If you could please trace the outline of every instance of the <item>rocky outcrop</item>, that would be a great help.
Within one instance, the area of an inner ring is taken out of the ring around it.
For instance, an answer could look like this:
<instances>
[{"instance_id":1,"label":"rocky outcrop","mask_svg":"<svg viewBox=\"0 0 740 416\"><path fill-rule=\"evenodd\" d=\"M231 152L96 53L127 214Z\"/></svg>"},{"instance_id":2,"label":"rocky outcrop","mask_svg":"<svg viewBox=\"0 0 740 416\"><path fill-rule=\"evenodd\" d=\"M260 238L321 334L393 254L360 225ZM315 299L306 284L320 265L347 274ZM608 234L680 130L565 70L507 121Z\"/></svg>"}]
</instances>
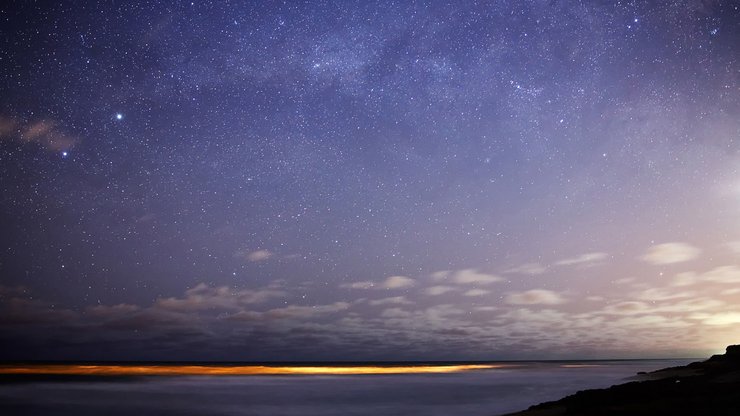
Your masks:
<instances>
[{"instance_id":1,"label":"rocky outcrop","mask_svg":"<svg viewBox=\"0 0 740 416\"><path fill-rule=\"evenodd\" d=\"M639 375L641 380L615 386L605 389L581 391L557 401L544 403L530 407L527 411L510 414L518 416L601 415L605 416L618 415L740 415L740 345L732 345L727 347L725 354L713 356L705 361L692 363L686 366L669 368L650 373Z\"/></svg>"}]
</instances>

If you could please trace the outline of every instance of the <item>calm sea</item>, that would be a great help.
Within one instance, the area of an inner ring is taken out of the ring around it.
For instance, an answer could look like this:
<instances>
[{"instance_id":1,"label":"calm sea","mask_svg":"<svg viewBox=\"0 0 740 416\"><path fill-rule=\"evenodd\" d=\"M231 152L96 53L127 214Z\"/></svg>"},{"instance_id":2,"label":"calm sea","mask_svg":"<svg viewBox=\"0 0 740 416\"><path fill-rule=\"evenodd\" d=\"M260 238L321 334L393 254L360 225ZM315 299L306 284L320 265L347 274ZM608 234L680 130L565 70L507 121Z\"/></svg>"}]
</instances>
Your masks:
<instances>
[{"instance_id":1,"label":"calm sea","mask_svg":"<svg viewBox=\"0 0 740 416\"><path fill-rule=\"evenodd\" d=\"M117 378L74 381L0 381L0 414L7 416L22 415L173 415L184 416L205 415L263 415L278 416L421 415L425 416L448 415L490 416L524 409L533 404L556 399L583 389L605 387L623 382L638 372L685 364L692 360L628 360L630 361L544 362L517 363L512 367L447 374L360 375L230 376L158 376L138 378Z\"/></svg>"}]
</instances>

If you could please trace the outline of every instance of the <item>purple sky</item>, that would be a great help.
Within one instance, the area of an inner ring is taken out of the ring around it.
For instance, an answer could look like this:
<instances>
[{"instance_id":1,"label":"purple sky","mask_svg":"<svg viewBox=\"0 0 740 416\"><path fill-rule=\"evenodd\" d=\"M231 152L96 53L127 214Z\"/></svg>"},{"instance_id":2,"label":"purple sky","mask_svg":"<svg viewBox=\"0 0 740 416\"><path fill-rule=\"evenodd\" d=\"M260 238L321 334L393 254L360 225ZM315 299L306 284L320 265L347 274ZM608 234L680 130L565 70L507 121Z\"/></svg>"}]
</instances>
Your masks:
<instances>
[{"instance_id":1,"label":"purple sky","mask_svg":"<svg viewBox=\"0 0 740 416\"><path fill-rule=\"evenodd\" d=\"M740 9L730 1L627 2L527 1L471 2L116 2L41 4L7 0L0 5L0 359L392 360L700 356L739 341L740 325Z\"/></svg>"}]
</instances>

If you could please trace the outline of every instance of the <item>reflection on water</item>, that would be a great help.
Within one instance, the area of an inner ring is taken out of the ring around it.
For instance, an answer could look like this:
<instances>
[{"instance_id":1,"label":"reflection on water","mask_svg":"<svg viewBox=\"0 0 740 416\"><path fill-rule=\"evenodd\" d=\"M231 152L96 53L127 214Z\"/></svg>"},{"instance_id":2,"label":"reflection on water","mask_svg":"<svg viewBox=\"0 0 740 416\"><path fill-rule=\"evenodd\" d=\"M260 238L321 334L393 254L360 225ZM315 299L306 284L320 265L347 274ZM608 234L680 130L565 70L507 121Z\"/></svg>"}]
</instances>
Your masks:
<instances>
[{"instance_id":1,"label":"reflection on water","mask_svg":"<svg viewBox=\"0 0 740 416\"><path fill-rule=\"evenodd\" d=\"M259 366L255 365L245 366L205 365L69 365L56 364L52 365L10 365L0 366L0 374L38 374L61 375L109 375L113 376L182 375L208 375L213 376L236 375L348 375L371 374L405 374L448 373L499 368L504 368L504 364L434 365L351 366Z\"/></svg>"},{"instance_id":2,"label":"reflection on water","mask_svg":"<svg viewBox=\"0 0 740 416\"><path fill-rule=\"evenodd\" d=\"M102 415L185 415L189 416L224 415L324 416L371 415L445 416L450 415L493 415L522 409L539 402L556 399L581 389L604 387L617 383L637 372L683 364L687 361L620 361L616 362L560 363L518 363L511 365L491 364L491 368L442 373L427 373L324 375L198 376L96 377L77 377L78 381L55 381L32 379L19 382L0 381L0 414L5 416L50 414L83 416Z\"/></svg>"}]
</instances>

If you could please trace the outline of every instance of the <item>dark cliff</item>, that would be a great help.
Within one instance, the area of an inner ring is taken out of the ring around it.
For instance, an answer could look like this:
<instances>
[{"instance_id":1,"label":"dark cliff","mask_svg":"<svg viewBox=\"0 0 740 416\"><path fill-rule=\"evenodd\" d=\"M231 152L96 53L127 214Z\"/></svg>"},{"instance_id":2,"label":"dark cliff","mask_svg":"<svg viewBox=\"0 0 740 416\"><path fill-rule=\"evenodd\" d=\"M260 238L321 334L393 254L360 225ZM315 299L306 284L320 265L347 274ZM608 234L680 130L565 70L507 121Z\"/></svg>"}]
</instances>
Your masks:
<instances>
[{"instance_id":1,"label":"dark cliff","mask_svg":"<svg viewBox=\"0 0 740 416\"><path fill-rule=\"evenodd\" d=\"M705 361L692 363L686 366L669 368L641 375L642 381L634 381L605 389L581 391L557 401L544 403L530 407L528 410L509 415L512 416L601 415L605 416L616 415L740 415L740 345L727 346L725 354L713 356Z\"/></svg>"}]
</instances>

